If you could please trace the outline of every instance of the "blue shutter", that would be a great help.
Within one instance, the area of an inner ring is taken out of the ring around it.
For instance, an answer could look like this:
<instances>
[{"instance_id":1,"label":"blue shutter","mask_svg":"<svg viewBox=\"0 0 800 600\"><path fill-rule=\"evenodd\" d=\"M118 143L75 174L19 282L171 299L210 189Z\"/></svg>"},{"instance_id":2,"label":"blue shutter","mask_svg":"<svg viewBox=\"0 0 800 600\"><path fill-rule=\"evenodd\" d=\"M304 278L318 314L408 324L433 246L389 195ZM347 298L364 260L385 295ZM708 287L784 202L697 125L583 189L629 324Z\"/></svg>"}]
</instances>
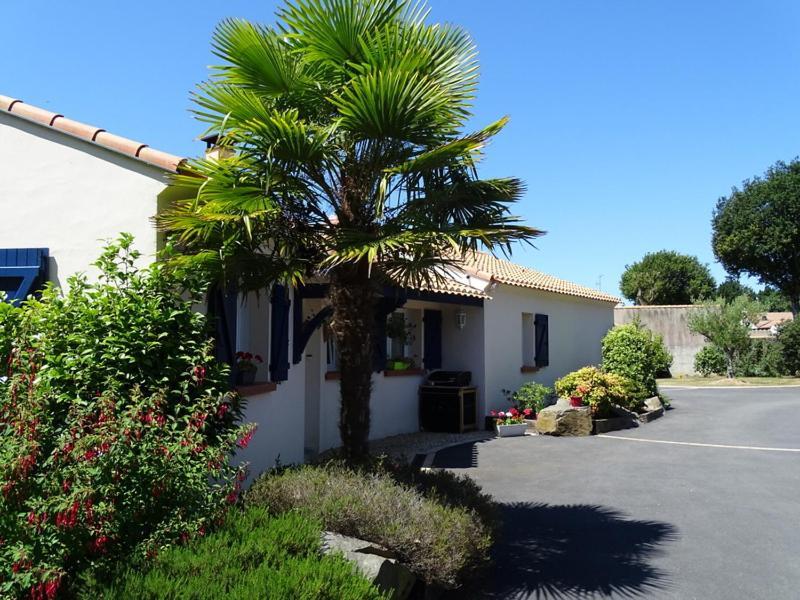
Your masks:
<instances>
[{"instance_id":1,"label":"blue shutter","mask_svg":"<svg viewBox=\"0 0 800 600\"><path fill-rule=\"evenodd\" d=\"M220 286L215 286L209 291L208 314L214 328L215 356L218 361L226 363L230 366L230 372L231 384L233 385L236 379L236 340L237 318L237 293L232 289L225 291Z\"/></svg>"},{"instance_id":2,"label":"blue shutter","mask_svg":"<svg viewBox=\"0 0 800 600\"><path fill-rule=\"evenodd\" d=\"M438 310L425 310L423 315L424 329L423 352L424 356L423 360L425 368L429 370L438 369L442 368L442 312Z\"/></svg>"},{"instance_id":3,"label":"blue shutter","mask_svg":"<svg viewBox=\"0 0 800 600\"><path fill-rule=\"evenodd\" d=\"M548 315L540 314L536 314L534 322L535 330L535 365L539 367L549 366L549 332Z\"/></svg>"},{"instance_id":4,"label":"blue shutter","mask_svg":"<svg viewBox=\"0 0 800 600\"><path fill-rule=\"evenodd\" d=\"M383 371L386 367L387 358L386 347L386 322L388 314L386 311L386 304L381 299L375 309L375 313L372 344L373 346L373 371L378 372Z\"/></svg>"},{"instance_id":5,"label":"blue shutter","mask_svg":"<svg viewBox=\"0 0 800 600\"><path fill-rule=\"evenodd\" d=\"M0 291L5 292L12 303L19 304L29 295L37 292L47 280L48 274L48 266L49 248L23 248L21 249L0 249Z\"/></svg>"},{"instance_id":6,"label":"blue shutter","mask_svg":"<svg viewBox=\"0 0 800 600\"><path fill-rule=\"evenodd\" d=\"M272 382L280 382L288 380L289 360L289 314L291 302L288 297L288 291L284 285L274 285L271 302L272 307L271 326L270 363L269 368Z\"/></svg>"}]
</instances>

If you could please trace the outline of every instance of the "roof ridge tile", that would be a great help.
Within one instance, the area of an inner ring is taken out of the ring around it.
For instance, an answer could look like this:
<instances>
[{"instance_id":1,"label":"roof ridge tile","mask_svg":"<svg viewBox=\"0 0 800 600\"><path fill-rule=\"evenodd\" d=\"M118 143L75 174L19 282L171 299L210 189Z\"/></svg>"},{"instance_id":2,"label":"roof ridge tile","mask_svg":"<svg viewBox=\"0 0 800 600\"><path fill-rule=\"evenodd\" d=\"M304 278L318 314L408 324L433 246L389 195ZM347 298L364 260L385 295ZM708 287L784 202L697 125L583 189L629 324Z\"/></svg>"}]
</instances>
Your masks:
<instances>
[{"instance_id":1,"label":"roof ridge tile","mask_svg":"<svg viewBox=\"0 0 800 600\"><path fill-rule=\"evenodd\" d=\"M62 114L49 111L8 96L0 95L0 111L6 112L18 117L58 131L141 161L170 172L178 172L181 164L187 159L151 148L146 144L125 137L110 133L104 129L67 118Z\"/></svg>"}]
</instances>

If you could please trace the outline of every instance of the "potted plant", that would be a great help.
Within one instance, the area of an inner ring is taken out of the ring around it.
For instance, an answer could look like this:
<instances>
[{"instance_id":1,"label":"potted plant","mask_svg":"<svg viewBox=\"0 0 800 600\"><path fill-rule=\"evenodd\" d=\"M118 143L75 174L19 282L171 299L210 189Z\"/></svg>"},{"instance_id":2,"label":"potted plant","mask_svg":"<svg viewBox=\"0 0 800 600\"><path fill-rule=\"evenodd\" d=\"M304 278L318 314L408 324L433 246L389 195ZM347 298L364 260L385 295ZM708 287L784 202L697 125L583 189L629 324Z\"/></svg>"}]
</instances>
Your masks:
<instances>
[{"instance_id":1,"label":"potted plant","mask_svg":"<svg viewBox=\"0 0 800 600\"><path fill-rule=\"evenodd\" d=\"M528 426L525 419L531 415L533 409L527 408L520 412L515 406L506 411L491 411L490 414L495 420L495 426L498 437L508 437L524 435Z\"/></svg>"},{"instance_id":2,"label":"potted plant","mask_svg":"<svg viewBox=\"0 0 800 600\"><path fill-rule=\"evenodd\" d=\"M582 407L584 404L584 398L586 394L590 391L588 386L583 385L579 385L576 389L575 395L570 397L570 403L572 407Z\"/></svg>"},{"instance_id":3,"label":"potted plant","mask_svg":"<svg viewBox=\"0 0 800 600\"><path fill-rule=\"evenodd\" d=\"M259 363L260 364L264 362L260 355L247 352L240 351L236 353L237 362L236 367L236 380L238 385L250 385L254 383Z\"/></svg>"}]
</instances>

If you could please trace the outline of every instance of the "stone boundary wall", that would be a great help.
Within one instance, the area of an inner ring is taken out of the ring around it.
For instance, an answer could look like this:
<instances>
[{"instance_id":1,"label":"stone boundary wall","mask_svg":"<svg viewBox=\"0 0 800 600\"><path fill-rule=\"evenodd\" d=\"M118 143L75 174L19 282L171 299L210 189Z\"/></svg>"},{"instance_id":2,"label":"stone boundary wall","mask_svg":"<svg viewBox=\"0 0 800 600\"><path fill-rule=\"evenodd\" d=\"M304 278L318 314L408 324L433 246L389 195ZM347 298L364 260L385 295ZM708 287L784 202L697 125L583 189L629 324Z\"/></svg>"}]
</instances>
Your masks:
<instances>
[{"instance_id":1,"label":"stone boundary wall","mask_svg":"<svg viewBox=\"0 0 800 600\"><path fill-rule=\"evenodd\" d=\"M614 325L621 325L630 323L637 317L641 320L642 324L651 330L662 335L666 346L673 356L673 361L671 372L673 376L695 374L694 367L694 359L696 354L706 343L703 337L690 332L688 326L688 318L691 313L703 307L692 305L658 305L656 306L642 306L618 307L614 309Z\"/></svg>"}]
</instances>

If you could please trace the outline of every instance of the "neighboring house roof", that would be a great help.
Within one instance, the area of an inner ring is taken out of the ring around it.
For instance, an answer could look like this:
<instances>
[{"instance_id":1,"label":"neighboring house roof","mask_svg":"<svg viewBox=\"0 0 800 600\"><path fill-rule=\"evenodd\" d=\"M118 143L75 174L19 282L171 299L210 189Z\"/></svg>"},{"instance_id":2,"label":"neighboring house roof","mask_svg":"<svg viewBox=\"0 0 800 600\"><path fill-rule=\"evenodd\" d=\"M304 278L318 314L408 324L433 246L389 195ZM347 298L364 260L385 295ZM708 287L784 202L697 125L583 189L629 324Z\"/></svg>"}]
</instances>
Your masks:
<instances>
[{"instance_id":1,"label":"neighboring house roof","mask_svg":"<svg viewBox=\"0 0 800 600\"><path fill-rule=\"evenodd\" d=\"M464 258L462 267L465 272L499 283L515 286L534 289L617 304L621 299L604 292L570 282L493 256L483 252L476 252Z\"/></svg>"},{"instance_id":2,"label":"neighboring house roof","mask_svg":"<svg viewBox=\"0 0 800 600\"><path fill-rule=\"evenodd\" d=\"M780 325L793 320L793 316L791 312L769 312L762 314L758 322L752 324L751 329L756 337L772 336L776 334Z\"/></svg>"},{"instance_id":3,"label":"neighboring house roof","mask_svg":"<svg viewBox=\"0 0 800 600\"><path fill-rule=\"evenodd\" d=\"M108 132L104 129L69 119L60 114L56 113L25 103L18 99L0 95L0 111L6 112L16 117L48 127L66 134L116 152L170 172L177 172L181 164L185 159L150 147L146 144L125 138Z\"/></svg>"}]
</instances>

